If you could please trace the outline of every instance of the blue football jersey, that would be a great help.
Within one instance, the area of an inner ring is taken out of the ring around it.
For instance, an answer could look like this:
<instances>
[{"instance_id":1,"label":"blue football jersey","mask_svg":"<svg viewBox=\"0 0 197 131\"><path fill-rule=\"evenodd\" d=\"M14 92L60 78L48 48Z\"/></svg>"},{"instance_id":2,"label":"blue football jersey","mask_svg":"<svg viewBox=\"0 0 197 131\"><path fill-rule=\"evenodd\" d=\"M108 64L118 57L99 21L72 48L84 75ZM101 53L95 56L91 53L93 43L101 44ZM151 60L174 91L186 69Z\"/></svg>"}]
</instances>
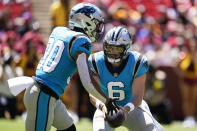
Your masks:
<instances>
[{"instance_id":1,"label":"blue football jersey","mask_svg":"<svg viewBox=\"0 0 197 131\"><path fill-rule=\"evenodd\" d=\"M75 57L76 52L84 52L90 55L92 48L92 44L90 40L84 34L70 30L69 28L63 27L56 27L52 32L49 38L49 39L44 55L39 62L36 72L36 77L39 81L40 80L55 92L59 97L63 94L66 87L74 73L77 69L76 64L74 59Z\"/></svg>"},{"instance_id":2,"label":"blue football jersey","mask_svg":"<svg viewBox=\"0 0 197 131\"><path fill-rule=\"evenodd\" d=\"M120 70L115 72L111 69L113 68L110 63L106 62L104 56L104 52L102 51L94 54L90 55L89 59L89 63L90 67L93 71L99 75L101 84L100 85L101 90L105 93L105 95L109 97L110 98L118 98L117 104L120 106L124 106L125 105L130 101L132 100L133 96L132 88L133 78L135 67L137 65L137 61L140 56L141 56L140 53L139 53L135 51L130 51L128 56L126 60L122 62L122 63L119 68ZM147 58L144 56L143 55L140 62L139 60L139 66L137 70L137 67L135 78L138 77L139 77L144 74L148 71L148 67Z\"/></svg>"}]
</instances>

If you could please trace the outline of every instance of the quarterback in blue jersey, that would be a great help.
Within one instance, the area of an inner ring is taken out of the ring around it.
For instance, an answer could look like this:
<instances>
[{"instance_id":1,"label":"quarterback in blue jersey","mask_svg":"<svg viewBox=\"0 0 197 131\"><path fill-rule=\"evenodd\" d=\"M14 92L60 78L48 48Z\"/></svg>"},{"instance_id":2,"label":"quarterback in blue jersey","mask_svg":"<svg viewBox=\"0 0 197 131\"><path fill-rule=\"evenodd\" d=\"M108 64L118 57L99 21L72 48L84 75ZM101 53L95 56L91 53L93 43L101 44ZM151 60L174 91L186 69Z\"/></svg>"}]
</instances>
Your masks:
<instances>
[{"instance_id":1,"label":"quarterback in blue jersey","mask_svg":"<svg viewBox=\"0 0 197 131\"><path fill-rule=\"evenodd\" d=\"M103 93L94 79L90 73L88 63L88 56L90 55L92 48L92 42L95 42L98 38L103 32L104 25L104 21L101 15L100 9L94 5L87 3L81 3L74 6L71 10L69 21L70 28L62 27L57 27L54 29L49 37L49 39L44 55L39 62L38 67L37 65L36 75L33 79L34 82L33 85L26 89L24 97L24 103L27 110L26 126L26 131L49 131L52 125L57 128L58 131L75 131L76 129L72 119L68 114L65 106L59 98L61 97L65 90L65 89L74 73L74 72L78 71L80 78L85 89L91 94L103 102L108 107L112 110L118 109L115 107L114 100L110 99ZM26 84L18 84L22 86Z\"/></svg>"},{"instance_id":2,"label":"quarterback in blue jersey","mask_svg":"<svg viewBox=\"0 0 197 131\"><path fill-rule=\"evenodd\" d=\"M103 46L104 50L93 54L89 58L89 64L91 68L95 75L95 76L99 76L100 86L101 90L109 97L114 99L118 99L116 103L124 112L126 116L126 120L123 122L122 126L126 127L130 131L162 131L163 129L161 125L154 119L151 113L147 104L143 99L145 87L146 74L148 70L148 65L147 58L139 53L135 51L128 51L132 42L131 37L127 29L120 26L111 29L106 35L104 39ZM91 102L95 105L97 109L94 115L93 122L93 131L112 131L116 129L111 127L105 121L105 115L107 112L106 106L100 101L94 97L95 96L90 95Z\"/></svg>"}]
</instances>

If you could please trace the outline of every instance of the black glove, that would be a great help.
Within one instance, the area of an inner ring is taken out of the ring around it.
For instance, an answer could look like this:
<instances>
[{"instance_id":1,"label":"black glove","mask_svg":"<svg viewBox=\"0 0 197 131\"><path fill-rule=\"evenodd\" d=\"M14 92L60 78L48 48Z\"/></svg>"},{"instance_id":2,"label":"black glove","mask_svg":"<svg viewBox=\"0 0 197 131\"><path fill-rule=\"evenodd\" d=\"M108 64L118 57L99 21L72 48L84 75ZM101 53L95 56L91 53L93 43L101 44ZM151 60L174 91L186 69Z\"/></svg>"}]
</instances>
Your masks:
<instances>
[{"instance_id":1,"label":"black glove","mask_svg":"<svg viewBox=\"0 0 197 131\"><path fill-rule=\"evenodd\" d=\"M110 97L110 101L106 104L107 111L109 115L110 112L112 116L114 111L117 113L120 108L119 107L116 103L116 101L119 99L115 98L117 99L111 99Z\"/></svg>"}]
</instances>

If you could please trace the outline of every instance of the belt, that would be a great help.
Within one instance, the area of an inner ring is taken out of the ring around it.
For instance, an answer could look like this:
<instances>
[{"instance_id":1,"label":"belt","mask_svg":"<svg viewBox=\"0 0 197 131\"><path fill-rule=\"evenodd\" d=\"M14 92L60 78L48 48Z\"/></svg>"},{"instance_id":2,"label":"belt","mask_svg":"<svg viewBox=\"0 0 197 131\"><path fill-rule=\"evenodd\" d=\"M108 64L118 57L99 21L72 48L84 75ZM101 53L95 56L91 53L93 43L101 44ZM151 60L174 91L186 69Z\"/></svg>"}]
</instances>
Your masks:
<instances>
[{"instance_id":1,"label":"belt","mask_svg":"<svg viewBox=\"0 0 197 131\"><path fill-rule=\"evenodd\" d=\"M37 78L33 76L34 82L35 80L35 86L36 84L38 88L43 92L57 99L58 101L59 97L51 88L50 88L41 81L37 79L35 79Z\"/></svg>"}]
</instances>

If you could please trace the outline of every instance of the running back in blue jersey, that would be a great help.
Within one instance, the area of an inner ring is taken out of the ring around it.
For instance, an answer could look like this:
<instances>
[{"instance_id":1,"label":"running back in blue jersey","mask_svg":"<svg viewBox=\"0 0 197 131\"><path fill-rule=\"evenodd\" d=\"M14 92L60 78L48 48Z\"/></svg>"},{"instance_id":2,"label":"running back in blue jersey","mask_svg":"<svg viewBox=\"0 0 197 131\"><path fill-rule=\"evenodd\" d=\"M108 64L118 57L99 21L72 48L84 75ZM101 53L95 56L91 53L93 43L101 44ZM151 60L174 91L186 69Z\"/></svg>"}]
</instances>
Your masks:
<instances>
[{"instance_id":1,"label":"running back in blue jersey","mask_svg":"<svg viewBox=\"0 0 197 131\"><path fill-rule=\"evenodd\" d=\"M127 62L124 67L119 74L111 72L109 67L107 65L105 60L103 51L101 51L90 56L89 59L89 64L92 70L99 75L101 84L100 88L105 94L107 96L111 98L118 98L117 104L120 106L124 106L125 105L132 100L133 96L132 87L133 79L133 75L136 64L137 61L140 55L140 53L133 51L129 51L129 55L127 59ZM144 56L143 56L140 63L139 67L136 73L135 77L138 77L144 74L148 71L148 67L147 58Z\"/></svg>"},{"instance_id":2,"label":"running back in blue jersey","mask_svg":"<svg viewBox=\"0 0 197 131\"><path fill-rule=\"evenodd\" d=\"M43 57L41 59L38 65L36 72L36 78L41 81L54 91L56 92L56 93L59 97L63 94L66 87L70 79L74 73L77 69L76 64L74 59L77 52L84 52L90 55L92 48L92 44L90 40L84 34L77 32L71 30L65 27L56 27L51 34Z\"/></svg>"}]
</instances>

